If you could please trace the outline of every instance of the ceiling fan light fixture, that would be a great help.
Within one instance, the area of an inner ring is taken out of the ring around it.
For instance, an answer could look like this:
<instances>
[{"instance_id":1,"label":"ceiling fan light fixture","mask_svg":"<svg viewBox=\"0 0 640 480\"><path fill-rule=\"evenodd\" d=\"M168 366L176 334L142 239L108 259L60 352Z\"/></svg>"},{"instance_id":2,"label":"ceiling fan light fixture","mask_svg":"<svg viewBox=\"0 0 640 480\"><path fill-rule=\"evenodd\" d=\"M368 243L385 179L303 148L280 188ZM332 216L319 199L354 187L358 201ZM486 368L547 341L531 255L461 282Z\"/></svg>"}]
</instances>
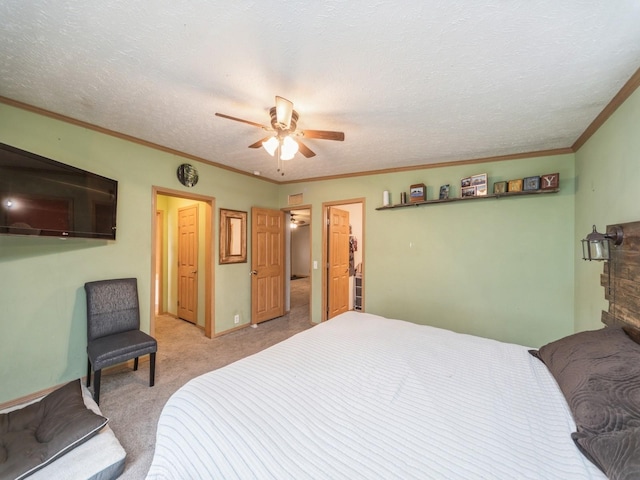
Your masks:
<instances>
[{"instance_id":1,"label":"ceiling fan light fixture","mask_svg":"<svg viewBox=\"0 0 640 480\"><path fill-rule=\"evenodd\" d=\"M290 127L293 111L293 103L285 98L276 95L276 117L277 123L281 125L284 129L288 129Z\"/></svg>"},{"instance_id":2,"label":"ceiling fan light fixture","mask_svg":"<svg viewBox=\"0 0 640 480\"><path fill-rule=\"evenodd\" d=\"M262 141L263 148L273 157L279 145L278 137L274 136L263 142Z\"/></svg>"},{"instance_id":3,"label":"ceiling fan light fixture","mask_svg":"<svg viewBox=\"0 0 640 480\"><path fill-rule=\"evenodd\" d=\"M286 136L282 141L281 153L280 158L282 160L291 160L295 155L298 152L299 146L296 141L291 138L290 136Z\"/></svg>"},{"instance_id":4,"label":"ceiling fan light fixture","mask_svg":"<svg viewBox=\"0 0 640 480\"><path fill-rule=\"evenodd\" d=\"M344 132L317 130L297 130L299 115L293 108L293 102L276 95L276 105L269 109L270 126L217 112L216 116L258 127L272 133L249 145L248 148L259 149L261 145L271 156L277 156L277 171L280 175L284 175L283 161L292 160L297 152L306 158L310 158L316 155L307 145L300 140L294 140L290 135L312 139L342 141L344 140Z\"/></svg>"}]
</instances>

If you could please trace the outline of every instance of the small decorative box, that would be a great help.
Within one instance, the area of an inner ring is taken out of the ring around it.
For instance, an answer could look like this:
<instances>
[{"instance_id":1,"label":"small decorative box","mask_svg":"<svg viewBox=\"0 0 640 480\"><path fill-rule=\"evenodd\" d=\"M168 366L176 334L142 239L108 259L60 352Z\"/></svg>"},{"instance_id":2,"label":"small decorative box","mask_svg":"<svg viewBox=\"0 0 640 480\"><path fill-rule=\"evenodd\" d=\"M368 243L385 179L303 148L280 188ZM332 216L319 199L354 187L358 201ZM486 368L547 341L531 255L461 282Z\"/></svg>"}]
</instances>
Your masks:
<instances>
[{"instance_id":1,"label":"small decorative box","mask_svg":"<svg viewBox=\"0 0 640 480\"><path fill-rule=\"evenodd\" d=\"M541 176L541 189L544 190L550 189L554 189L558 188L559 184L559 173L555 173L551 174L546 174Z\"/></svg>"},{"instance_id":2,"label":"small decorative box","mask_svg":"<svg viewBox=\"0 0 640 480\"><path fill-rule=\"evenodd\" d=\"M510 180L508 183L508 192L515 192L522 191L523 183L523 179L518 179L514 180Z\"/></svg>"},{"instance_id":3,"label":"small decorative box","mask_svg":"<svg viewBox=\"0 0 640 480\"><path fill-rule=\"evenodd\" d=\"M507 182L505 181L500 181L498 182L494 182L493 191L494 194L499 194L506 193L507 191Z\"/></svg>"},{"instance_id":4,"label":"small decorative box","mask_svg":"<svg viewBox=\"0 0 640 480\"><path fill-rule=\"evenodd\" d=\"M540 177L538 176L530 176L532 177L527 177L523 179L523 190L526 191L530 191L539 190L540 188Z\"/></svg>"}]
</instances>

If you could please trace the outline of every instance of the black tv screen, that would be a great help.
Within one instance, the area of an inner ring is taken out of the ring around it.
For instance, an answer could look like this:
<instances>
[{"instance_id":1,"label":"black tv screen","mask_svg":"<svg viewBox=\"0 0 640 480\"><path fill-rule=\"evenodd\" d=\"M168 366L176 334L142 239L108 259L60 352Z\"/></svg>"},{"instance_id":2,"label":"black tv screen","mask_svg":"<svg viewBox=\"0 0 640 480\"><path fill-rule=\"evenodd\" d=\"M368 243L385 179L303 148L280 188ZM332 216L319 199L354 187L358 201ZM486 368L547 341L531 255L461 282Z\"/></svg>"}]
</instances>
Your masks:
<instances>
[{"instance_id":1,"label":"black tv screen","mask_svg":"<svg viewBox=\"0 0 640 480\"><path fill-rule=\"evenodd\" d=\"M117 181L95 174L7 145L0 143L0 234L90 238L116 240L116 231Z\"/></svg>"}]
</instances>

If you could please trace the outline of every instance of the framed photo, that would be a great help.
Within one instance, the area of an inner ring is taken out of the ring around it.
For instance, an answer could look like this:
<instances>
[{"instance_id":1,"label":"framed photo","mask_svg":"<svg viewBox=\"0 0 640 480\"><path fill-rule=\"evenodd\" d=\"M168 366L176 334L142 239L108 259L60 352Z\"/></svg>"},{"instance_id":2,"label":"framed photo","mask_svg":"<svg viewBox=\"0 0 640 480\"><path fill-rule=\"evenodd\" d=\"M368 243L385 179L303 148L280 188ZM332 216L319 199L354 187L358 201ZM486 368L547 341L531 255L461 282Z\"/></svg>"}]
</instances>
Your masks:
<instances>
[{"instance_id":1,"label":"framed photo","mask_svg":"<svg viewBox=\"0 0 640 480\"><path fill-rule=\"evenodd\" d=\"M558 188L559 184L559 173L555 173L551 174L546 174L541 176L541 189L544 190L550 189L554 189Z\"/></svg>"},{"instance_id":2,"label":"framed photo","mask_svg":"<svg viewBox=\"0 0 640 480\"><path fill-rule=\"evenodd\" d=\"M493 191L494 194L499 194L506 193L507 191L507 182L505 181L500 181L498 182L494 182Z\"/></svg>"},{"instance_id":3,"label":"framed photo","mask_svg":"<svg viewBox=\"0 0 640 480\"><path fill-rule=\"evenodd\" d=\"M480 174L470 177L471 179L471 185L474 186L482 185L482 184L486 185L487 183L487 175L485 172L484 174Z\"/></svg>"},{"instance_id":4,"label":"framed photo","mask_svg":"<svg viewBox=\"0 0 640 480\"><path fill-rule=\"evenodd\" d=\"M476 187L474 186L466 186L468 187L463 187L461 190L461 197L471 197L475 196L476 192Z\"/></svg>"},{"instance_id":5,"label":"framed photo","mask_svg":"<svg viewBox=\"0 0 640 480\"><path fill-rule=\"evenodd\" d=\"M508 183L508 192L517 192L522 191L523 184L523 180L521 179L517 179L515 180L510 180Z\"/></svg>"},{"instance_id":6,"label":"framed photo","mask_svg":"<svg viewBox=\"0 0 640 480\"><path fill-rule=\"evenodd\" d=\"M439 199L441 200L450 198L449 197L450 185L448 184L444 185L443 184L440 188L439 195Z\"/></svg>"},{"instance_id":7,"label":"framed photo","mask_svg":"<svg viewBox=\"0 0 640 480\"><path fill-rule=\"evenodd\" d=\"M480 184L476 186L475 185L476 192L476 196L486 196L488 192L487 186L486 182L485 184Z\"/></svg>"},{"instance_id":8,"label":"framed photo","mask_svg":"<svg viewBox=\"0 0 640 480\"><path fill-rule=\"evenodd\" d=\"M426 201L426 192L427 190L425 184L415 184L410 186L410 202L419 202Z\"/></svg>"},{"instance_id":9,"label":"framed photo","mask_svg":"<svg viewBox=\"0 0 640 480\"><path fill-rule=\"evenodd\" d=\"M539 190L540 188L540 177L538 176L530 176L532 177L527 177L523 179L523 190L526 191L532 191Z\"/></svg>"},{"instance_id":10,"label":"framed photo","mask_svg":"<svg viewBox=\"0 0 640 480\"><path fill-rule=\"evenodd\" d=\"M461 180L461 187L463 188L471 186L471 177L466 177Z\"/></svg>"}]
</instances>

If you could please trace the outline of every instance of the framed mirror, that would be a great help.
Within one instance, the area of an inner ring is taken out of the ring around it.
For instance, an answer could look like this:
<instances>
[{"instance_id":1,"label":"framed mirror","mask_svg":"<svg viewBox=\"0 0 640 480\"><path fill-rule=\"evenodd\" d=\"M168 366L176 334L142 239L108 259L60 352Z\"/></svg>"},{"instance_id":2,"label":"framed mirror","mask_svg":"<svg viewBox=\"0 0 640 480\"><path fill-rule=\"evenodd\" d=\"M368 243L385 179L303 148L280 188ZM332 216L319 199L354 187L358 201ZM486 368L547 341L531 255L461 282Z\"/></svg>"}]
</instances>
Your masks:
<instances>
[{"instance_id":1,"label":"framed mirror","mask_svg":"<svg viewBox=\"0 0 640 480\"><path fill-rule=\"evenodd\" d=\"M240 263L247 262L247 238L246 234L247 222L247 212L223 209L220 209L220 231L219 264Z\"/></svg>"}]
</instances>

